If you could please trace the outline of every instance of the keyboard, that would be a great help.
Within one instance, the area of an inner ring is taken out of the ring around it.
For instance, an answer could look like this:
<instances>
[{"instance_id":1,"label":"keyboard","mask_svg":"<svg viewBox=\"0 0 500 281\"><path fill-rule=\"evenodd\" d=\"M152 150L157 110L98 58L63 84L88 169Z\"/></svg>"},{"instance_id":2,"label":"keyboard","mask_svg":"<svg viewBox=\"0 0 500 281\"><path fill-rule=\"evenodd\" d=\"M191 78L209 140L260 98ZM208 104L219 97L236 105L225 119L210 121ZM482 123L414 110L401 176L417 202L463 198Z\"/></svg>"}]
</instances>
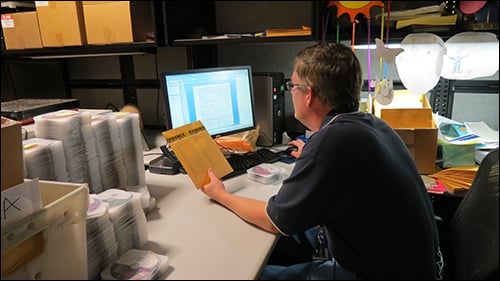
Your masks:
<instances>
[{"instance_id":1,"label":"keyboard","mask_svg":"<svg viewBox=\"0 0 500 281\"><path fill-rule=\"evenodd\" d=\"M224 180L246 173L247 169L263 163L273 163L279 161L283 152L274 152L267 148L260 148L255 151L242 154L233 154L227 158L229 163L233 169L233 172L221 178Z\"/></svg>"}]
</instances>

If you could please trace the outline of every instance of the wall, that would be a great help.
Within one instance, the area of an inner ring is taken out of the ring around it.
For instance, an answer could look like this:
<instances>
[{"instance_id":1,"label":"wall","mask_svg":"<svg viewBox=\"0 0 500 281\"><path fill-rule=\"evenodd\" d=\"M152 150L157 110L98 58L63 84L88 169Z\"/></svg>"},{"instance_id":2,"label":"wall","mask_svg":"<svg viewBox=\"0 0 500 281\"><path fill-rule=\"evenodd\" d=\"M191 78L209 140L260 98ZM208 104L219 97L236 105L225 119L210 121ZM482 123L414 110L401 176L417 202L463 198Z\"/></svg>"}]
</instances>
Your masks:
<instances>
[{"instance_id":1,"label":"wall","mask_svg":"<svg viewBox=\"0 0 500 281\"><path fill-rule=\"evenodd\" d=\"M2 91L1 93L2 101L6 101L14 99L29 98L67 98L70 90L65 88L64 83L65 77L64 66L59 60L2 60Z\"/></svg>"},{"instance_id":2,"label":"wall","mask_svg":"<svg viewBox=\"0 0 500 281\"><path fill-rule=\"evenodd\" d=\"M182 47L162 47L157 49L157 54L137 55L133 57L134 61L135 75L135 79L157 79L161 72L178 69L183 69L187 68L186 50ZM120 79L120 73L119 58L115 56L104 57L88 58L68 59L68 67L70 75L70 79ZM165 114L164 95L161 89L143 89L137 88L137 95L138 106L141 111L143 117L143 121L146 126L162 126L165 122ZM110 108L110 104L119 109L123 106L123 93L121 89L72 89L73 97L79 99L81 108Z\"/></svg>"}]
</instances>

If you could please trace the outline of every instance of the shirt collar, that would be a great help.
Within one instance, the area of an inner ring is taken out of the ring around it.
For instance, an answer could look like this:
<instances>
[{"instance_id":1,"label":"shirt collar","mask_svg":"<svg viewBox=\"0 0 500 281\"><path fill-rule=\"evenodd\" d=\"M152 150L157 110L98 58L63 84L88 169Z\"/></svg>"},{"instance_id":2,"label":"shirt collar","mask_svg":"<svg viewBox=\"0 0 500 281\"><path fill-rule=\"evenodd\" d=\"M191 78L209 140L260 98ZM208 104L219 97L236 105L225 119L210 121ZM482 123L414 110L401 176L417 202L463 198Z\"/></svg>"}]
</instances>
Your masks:
<instances>
[{"instance_id":1,"label":"shirt collar","mask_svg":"<svg viewBox=\"0 0 500 281\"><path fill-rule=\"evenodd\" d=\"M348 108L344 108L342 109L333 109L326 115L321 124L320 128L322 128L328 123L336 116L339 114L346 113L350 113L358 110L356 109Z\"/></svg>"}]
</instances>

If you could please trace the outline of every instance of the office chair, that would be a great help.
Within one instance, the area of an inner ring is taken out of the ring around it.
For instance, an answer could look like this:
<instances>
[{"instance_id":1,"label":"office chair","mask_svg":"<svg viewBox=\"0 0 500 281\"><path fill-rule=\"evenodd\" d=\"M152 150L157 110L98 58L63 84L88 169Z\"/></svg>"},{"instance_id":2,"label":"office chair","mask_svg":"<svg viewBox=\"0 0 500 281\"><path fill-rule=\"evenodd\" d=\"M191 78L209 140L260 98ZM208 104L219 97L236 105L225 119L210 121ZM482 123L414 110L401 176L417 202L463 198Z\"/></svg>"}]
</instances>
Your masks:
<instances>
[{"instance_id":1,"label":"office chair","mask_svg":"<svg viewBox=\"0 0 500 281\"><path fill-rule=\"evenodd\" d=\"M447 232L444 236L446 248L443 250L445 279L454 280L498 280L499 258L499 149L497 148L488 154L481 163L470 188L467 192L451 219L447 228Z\"/></svg>"}]
</instances>

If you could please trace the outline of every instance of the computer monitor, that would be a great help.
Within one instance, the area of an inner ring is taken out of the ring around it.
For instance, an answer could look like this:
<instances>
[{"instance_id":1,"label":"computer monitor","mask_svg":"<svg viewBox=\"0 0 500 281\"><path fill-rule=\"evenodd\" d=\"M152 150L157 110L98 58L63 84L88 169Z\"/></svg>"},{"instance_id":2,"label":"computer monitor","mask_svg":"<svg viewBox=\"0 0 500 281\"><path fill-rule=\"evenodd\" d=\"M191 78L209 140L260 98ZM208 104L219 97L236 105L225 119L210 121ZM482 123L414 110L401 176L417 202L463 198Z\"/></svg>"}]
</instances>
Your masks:
<instances>
[{"instance_id":1,"label":"computer monitor","mask_svg":"<svg viewBox=\"0 0 500 281\"><path fill-rule=\"evenodd\" d=\"M163 86L165 93L167 129L175 128L199 120L203 123L209 134L213 137L223 136L255 128L252 72L250 66L232 66L226 67L200 68L169 72L165 72L161 74Z\"/></svg>"}]
</instances>

